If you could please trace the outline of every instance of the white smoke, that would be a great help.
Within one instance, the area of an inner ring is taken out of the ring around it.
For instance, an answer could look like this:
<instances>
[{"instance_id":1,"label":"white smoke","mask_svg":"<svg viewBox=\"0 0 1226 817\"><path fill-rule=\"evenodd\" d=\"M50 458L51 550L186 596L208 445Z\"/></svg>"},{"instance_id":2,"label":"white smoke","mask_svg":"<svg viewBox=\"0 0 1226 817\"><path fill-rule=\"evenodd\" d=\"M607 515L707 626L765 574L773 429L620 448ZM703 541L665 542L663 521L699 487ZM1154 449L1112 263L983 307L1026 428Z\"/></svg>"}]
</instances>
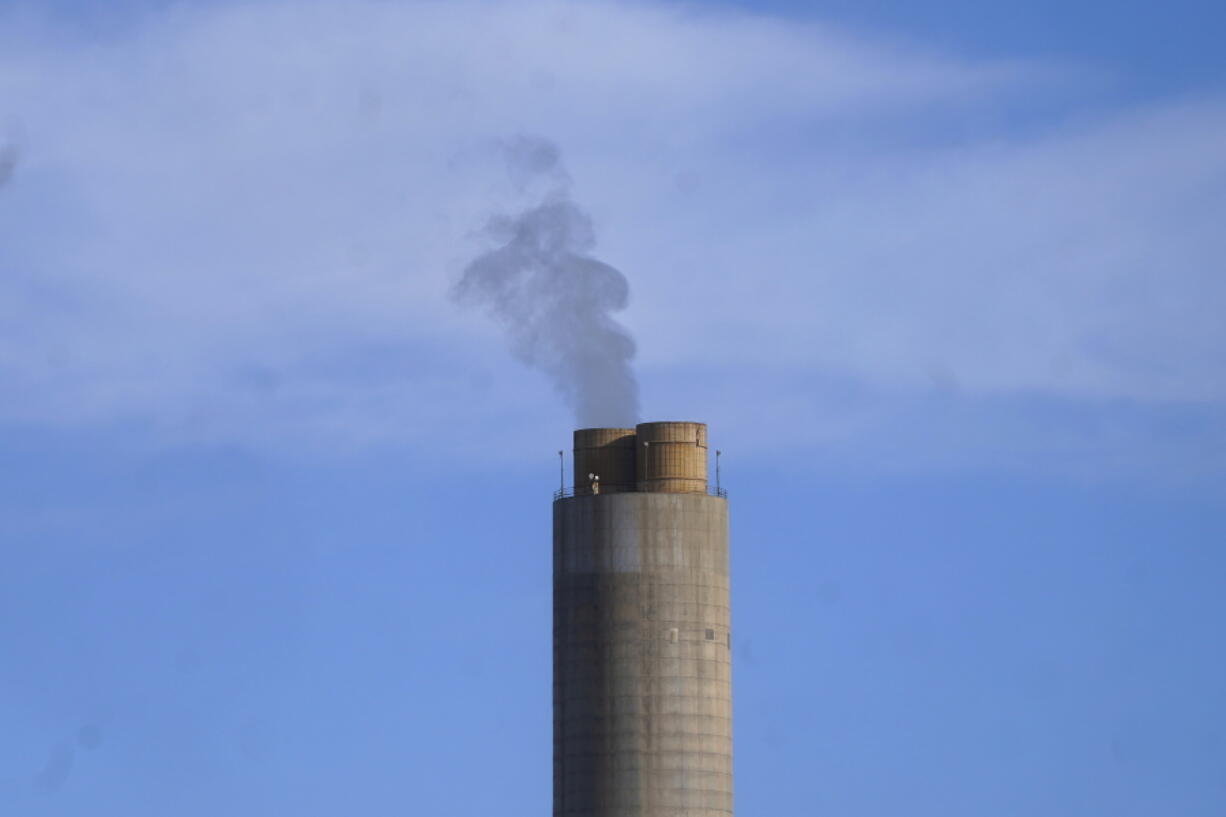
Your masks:
<instances>
[{"instance_id":1,"label":"white smoke","mask_svg":"<svg viewBox=\"0 0 1226 817\"><path fill-rule=\"evenodd\" d=\"M570 183L556 146L543 138L523 136L502 145L508 168L520 190L545 188L536 203L517 213L494 216L484 230L500 246L480 255L466 267L452 294L459 303L481 307L504 326L514 356L547 374L574 411L578 426L631 426L638 420L638 386L631 365L637 347L627 331L611 315L627 307L630 287L622 272L590 255L597 242L591 219L570 197Z\"/></svg>"}]
</instances>

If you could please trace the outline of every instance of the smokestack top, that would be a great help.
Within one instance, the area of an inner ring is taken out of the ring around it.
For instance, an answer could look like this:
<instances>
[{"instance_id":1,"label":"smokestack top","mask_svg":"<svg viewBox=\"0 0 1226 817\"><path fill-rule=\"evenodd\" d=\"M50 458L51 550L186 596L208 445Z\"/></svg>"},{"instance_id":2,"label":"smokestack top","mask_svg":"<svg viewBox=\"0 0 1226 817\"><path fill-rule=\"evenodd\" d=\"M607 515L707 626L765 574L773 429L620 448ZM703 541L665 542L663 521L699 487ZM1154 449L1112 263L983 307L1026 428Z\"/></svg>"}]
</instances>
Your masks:
<instances>
[{"instance_id":1,"label":"smokestack top","mask_svg":"<svg viewBox=\"0 0 1226 817\"><path fill-rule=\"evenodd\" d=\"M576 495L629 492L701 493L707 492L707 429L704 423L685 421L642 422L634 428L585 428L574 431L574 487Z\"/></svg>"},{"instance_id":2,"label":"smokestack top","mask_svg":"<svg viewBox=\"0 0 1226 817\"><path fill-rule=\"evenodd\" d=\"M573 469L575 495L589 495L595 492L594 483L598 481L592 477L599 477L599 491L605 493L634 492L636 479L635 468L635 428L587 428L574 431Z\"/></svg>"}]
</instances>

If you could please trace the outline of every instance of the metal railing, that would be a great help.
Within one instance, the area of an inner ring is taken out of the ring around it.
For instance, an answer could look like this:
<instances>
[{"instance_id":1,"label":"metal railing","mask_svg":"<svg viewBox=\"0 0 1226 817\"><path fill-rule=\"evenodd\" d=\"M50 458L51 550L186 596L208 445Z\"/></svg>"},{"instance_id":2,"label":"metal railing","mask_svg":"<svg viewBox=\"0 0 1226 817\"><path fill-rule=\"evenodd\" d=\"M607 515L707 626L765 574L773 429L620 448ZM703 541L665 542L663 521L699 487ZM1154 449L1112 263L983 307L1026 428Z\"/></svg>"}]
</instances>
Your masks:
<instances>
[{"instance_id":1,"label":"metal railing","mask_svg":"<svg viewBox=\"0 0 1226 817\"><path fill-rule=\"evenodd\" d=\"M708 485L702 493L711 496L727 499L728 494L727 490L720 487ZM553 499L555 501L576 496L575 489L571 487L553 491ZM664 493L701 493L697 491L688 491L686 492L661 492ZM611 493L634 493L634 491L612 491Z\"/></svg>"}]
</instances>

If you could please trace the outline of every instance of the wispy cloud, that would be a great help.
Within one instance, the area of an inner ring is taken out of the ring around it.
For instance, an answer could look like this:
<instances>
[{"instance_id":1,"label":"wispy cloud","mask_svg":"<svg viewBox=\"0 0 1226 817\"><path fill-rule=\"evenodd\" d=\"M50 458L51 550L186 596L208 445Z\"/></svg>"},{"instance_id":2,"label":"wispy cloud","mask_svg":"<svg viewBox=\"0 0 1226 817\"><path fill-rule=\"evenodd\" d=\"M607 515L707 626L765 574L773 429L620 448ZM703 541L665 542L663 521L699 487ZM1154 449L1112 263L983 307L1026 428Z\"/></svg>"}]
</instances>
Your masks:
<instances>
[{"instance_id":1,"label":"wispy cloud","mask_svg":"<svg viewBox=\"0 0 1226 817\"><path fill-rule=\"evenodd\" d=\"M0 420L76 424L138 419L173 437L308 440L316 444L425 439L432 424L496 418L499 425L567 424L540 383L505 367L491 328L445 304L488 216L515 206L515 187L493 163L489 146L510 133L542 132L565 149L578 196L590 206L609 261L628 275L636 297L625 317L641 343L647 413L700 413L703 406L792 406L797 417L831 408L797 383L812 376L846 379L874 390L1081 401L1216 404L1226 401L1221 237L1213 222L1226 194L1226 103L1212 99L1098 113L1075 124L1031 120L1021 136L991 125L1046 94L1056 101L1084 79L1040 64L983 62L878 43L819 25L650 4L484 3L478 4L262 3L157 12L106 42L64 51L53 28L0 55L6 105L27 123L28 161L0 204ZM728 394L727 383L745 372L771 379L775 395ZM669 374L715 366L722 375L699 383Z\"/></svg>"}]
</instances>

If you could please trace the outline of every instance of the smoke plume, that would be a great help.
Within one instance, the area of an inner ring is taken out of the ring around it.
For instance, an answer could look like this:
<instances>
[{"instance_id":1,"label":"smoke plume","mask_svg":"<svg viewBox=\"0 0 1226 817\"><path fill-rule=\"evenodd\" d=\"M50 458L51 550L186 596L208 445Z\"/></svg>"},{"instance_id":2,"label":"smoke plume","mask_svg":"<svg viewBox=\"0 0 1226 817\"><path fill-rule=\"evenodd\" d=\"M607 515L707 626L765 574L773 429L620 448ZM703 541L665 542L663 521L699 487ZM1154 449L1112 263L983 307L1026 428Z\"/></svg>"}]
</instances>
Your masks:
<instances>
[{"instance_id":1,"label":"smoke plume","mask_svg":"<svg viewBox=\"0 0 1226 817\"><path fill-rule=\"evenodd\" d=\"M570 198L570 183L555 145L537 137L520 137L502 145L509 172L520 191L537 191L536 203L517 213L496 215L487 226L484 234L499 245L468 263L452 294L459 303L481 307L505 328L512 353L523 362L546 373L573 409L578 426L631 426L638 420L638 386L631 365L636 345L628 333L611 315L627 307L630 287L622 272L590 255L597 241L590 216Z\"/></svg>"}]
</instances>

